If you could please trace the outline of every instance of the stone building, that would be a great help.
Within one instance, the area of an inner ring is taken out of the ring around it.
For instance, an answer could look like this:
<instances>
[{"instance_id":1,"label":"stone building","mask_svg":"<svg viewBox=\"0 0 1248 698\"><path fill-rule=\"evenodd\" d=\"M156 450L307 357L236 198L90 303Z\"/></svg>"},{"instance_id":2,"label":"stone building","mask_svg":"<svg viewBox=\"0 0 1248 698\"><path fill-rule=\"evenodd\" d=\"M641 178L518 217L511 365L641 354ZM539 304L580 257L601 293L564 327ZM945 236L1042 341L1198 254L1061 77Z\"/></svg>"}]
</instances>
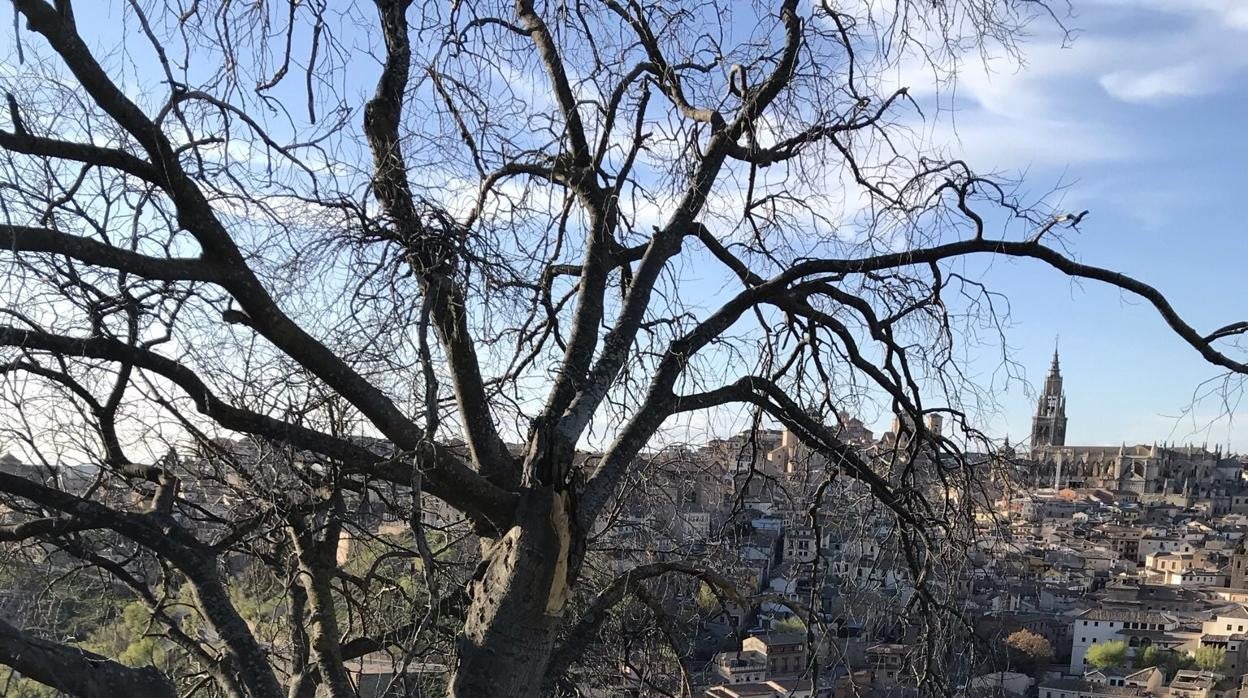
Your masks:
<instances>
[{"instance_id":1,"label":"stone building","mask_svg":"<svg viewBox=\"0 0 1248 698\"><path fill-rule=\"evenodd\" d=\"M1031 442L1033 448L1059 448L1065 445L1067 419L1065 410L1066 404L1058 352L1055 348L1050 369L1045 381L1044 389L1038 400L1035 414L1032 421Z\"/></svg>"},{"instance_id":2,"label":"stone building","mask_svg":"<svg viewBox=\"0 0 1248 698\"><path fill-rule=\"evenodd\" d=\"M1030 457L1035 466L1033 471L1038 485L1059 489L1098 488L1137 495L1141 502L1172 501L1186 506L1193 500L1223 496L1240 487L1240 462L1224 457L1219 446L1211 451L1206 446L1140 445L1067 445L1066 440L1067 426L1066 401L1058 354L1056 349L1032 420Z\"/></svg>"},{"instance_id":3,"label":"stone building","mask_svg":"<svg viewBox=\"0 0 1248 698\"><path fill-rule=\"evenodd\" d=\"M1248 589L1248 551L1242 541L1237 547L1231 557L1231 561L1228 571L1229 577L1228 586L1233 589Z\"/></svg>"}]
</instances>

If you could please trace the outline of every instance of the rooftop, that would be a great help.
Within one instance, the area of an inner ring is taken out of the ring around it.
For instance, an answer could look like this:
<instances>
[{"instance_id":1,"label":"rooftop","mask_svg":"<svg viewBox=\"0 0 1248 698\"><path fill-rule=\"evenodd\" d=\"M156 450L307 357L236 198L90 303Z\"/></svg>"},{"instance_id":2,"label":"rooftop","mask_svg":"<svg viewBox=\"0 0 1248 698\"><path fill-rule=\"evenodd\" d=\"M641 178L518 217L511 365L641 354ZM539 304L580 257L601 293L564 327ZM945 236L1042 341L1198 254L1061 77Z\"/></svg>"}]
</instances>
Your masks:
<instances>
[{"instance_id":1,"label":"rooftop","mask_svg":"<svg viewBox=\"0 0 1248 698\"><path fill-rule=\"evenodd\" d=\"M1155 611L1143 611L1126 609L1097 607L1087 610L1075 616L1077 620L1098 621L1127 622L1160 623L1165 624L1177 624L1177 618L1171 614Z\"/></svg>"},{"instance_id":2,"label":"rooftop","mask_svg":"<svg viewBox=\"0 0 1248 698\"><path fill-rule=\"evenodd\" d=\"M1041 694L1046 689L1078 692L1082 694L1113 696L1152 696L1157 694L1142 688L1130 686L1111 686L1107 684L1099 684L1076 678L1068 678L1045 681L1040 687Z\"/></svg>"}]
</instances>

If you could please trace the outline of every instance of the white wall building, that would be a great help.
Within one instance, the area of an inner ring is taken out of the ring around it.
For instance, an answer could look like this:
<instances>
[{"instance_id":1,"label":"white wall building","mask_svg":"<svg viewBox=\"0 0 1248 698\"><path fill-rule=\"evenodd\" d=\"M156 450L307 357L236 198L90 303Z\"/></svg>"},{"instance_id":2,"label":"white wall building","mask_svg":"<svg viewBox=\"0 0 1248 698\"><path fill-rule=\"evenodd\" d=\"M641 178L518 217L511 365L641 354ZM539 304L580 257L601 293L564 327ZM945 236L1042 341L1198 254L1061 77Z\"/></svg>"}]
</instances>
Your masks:
<instances>
[{"instance_id":1,"label":"white wall building","mask_svg":"<svg viewBox=\"0 0 1248 698\"><path fill-rule=\"evenodd\" d=\"M1176 629L1179 624L1175 616L1161 612L1106 608L1094 608L1075 616L1072 628L1072 643L1070 673L1080 677L1087 671L1086 656L1090 648L1099 643L1115 641L1128 642L1128 656L1133 656L1140 643L1130 643L1132 631L1168 631Z\"/></svg>"}]
</instances>

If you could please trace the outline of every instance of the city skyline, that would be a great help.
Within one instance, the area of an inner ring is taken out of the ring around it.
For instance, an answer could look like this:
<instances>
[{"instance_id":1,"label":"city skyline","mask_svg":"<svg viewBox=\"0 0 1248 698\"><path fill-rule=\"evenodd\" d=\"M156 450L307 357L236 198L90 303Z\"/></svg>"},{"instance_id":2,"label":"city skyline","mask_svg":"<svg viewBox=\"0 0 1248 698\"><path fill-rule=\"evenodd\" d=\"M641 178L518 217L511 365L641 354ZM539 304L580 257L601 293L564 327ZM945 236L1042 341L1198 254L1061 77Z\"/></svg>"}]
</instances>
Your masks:
<instances>
[{"instance_id":1,"label":"city skyline","mask_svg":"<svg viewBox=\"0 0 1248 698\"><path fill-rule=\"evenodd\" d=\"M1233 452L1248 452L1248 430L1241 419L1229 419L1204 411L1181 415L1200 386L1193 384L1184 396L1182 378L1170 378L1153 391L1132 387L1121 394L1105 394L1103 386L1108 382L1097 371L1103 364L1100 358L1062 350L1061 358L1068 422L1066 442L1082 445L1125 443L1129 445L1168 442L1219 445ZM990 421L990 433L999 438L1009 437L1014 444L1025 441L1029 434L1038 396L1042 390L1048 367L1047 359L1038 363L1032 359L1026 367L1028 391L1013 390L1001 416ZM1146 369L1142 375L1157 376L1157 364L1164 364L1164 357L1155 355L1136 359L1136 365ZM1205 399L1195 401L1208 411L1211 400ZM1035 351L1020 351L1019 355L1034 356ZM1119 376L1122 383L1130 383L1130 376Z\"/></svg>"}]
</instances>

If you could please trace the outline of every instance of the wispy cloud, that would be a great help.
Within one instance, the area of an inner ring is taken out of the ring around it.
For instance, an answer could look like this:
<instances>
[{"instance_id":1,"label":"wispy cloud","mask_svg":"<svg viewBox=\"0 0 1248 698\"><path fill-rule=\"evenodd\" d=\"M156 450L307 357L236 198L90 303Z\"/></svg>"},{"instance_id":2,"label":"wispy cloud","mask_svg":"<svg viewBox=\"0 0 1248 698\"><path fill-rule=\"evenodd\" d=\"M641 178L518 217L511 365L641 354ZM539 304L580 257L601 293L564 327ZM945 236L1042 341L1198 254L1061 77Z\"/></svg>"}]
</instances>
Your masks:
<instances>
[{"instance_id":1,"label":"wispy cloud","mask_svg":"<svg viewBox=\"0 0 1248 698\"><path fill-rule=\"evenodd\" d=\"M900 66L896 82L911 87L912 93L934 108L921 127L928 143L946 144L952 154L967 158L979 169L1018 171L1035 167L1060 167L1134 158L1155 148L1156 143L1134 142L1129 119L1122 119L1123 104L1141 108L1214 94L1229 89L1248 68L1248 53L1241 48L1248 35L1248 4L1226 0L1093 0L1073 22L1078 32L1072 44L1059 31L1040 32L1025 47L1021 62L1010 56L998 56L984 63L968 55L954 89L937 92L934 82L916 65Z\"/></svg>"},{"instance_id":2,"label":"wispy cloud","mask_svg":"<svg viewBox=\"0 0 1248 698\"><path fill-rule=\"evenodd\" d=\"M1114 49L1093 66L1100 71L1099 84L1109 96L1124 102L1146 104L1210 94L1226 89L1233 84L1235 76L1248 69L1248 57L1242 49L1243 40L1248 39L1248 5L1230 0L1099 0L1099 5L1106 10L1110 20L1103 25L1108 38L1103 42ZM1136 30L1130 35L1109 33L1118 24L1124 24Z\"/></svg>"},{"instance_id":3,"label":"wispy cloud","mask_svg":"<svg viewBox=\"0 0 1248 698\"><path fill-rule=\"evenodd\" d=\"M1099 82L1109 95L1125 102L1155 102L1170 98L1194 96L1213 92L1218 87L1215 83L1217 71L1210 66L1194 62L1186 62L1180 64L1145 70L1120 70L1103 75Z\"/></svg>"}]
</instances>

